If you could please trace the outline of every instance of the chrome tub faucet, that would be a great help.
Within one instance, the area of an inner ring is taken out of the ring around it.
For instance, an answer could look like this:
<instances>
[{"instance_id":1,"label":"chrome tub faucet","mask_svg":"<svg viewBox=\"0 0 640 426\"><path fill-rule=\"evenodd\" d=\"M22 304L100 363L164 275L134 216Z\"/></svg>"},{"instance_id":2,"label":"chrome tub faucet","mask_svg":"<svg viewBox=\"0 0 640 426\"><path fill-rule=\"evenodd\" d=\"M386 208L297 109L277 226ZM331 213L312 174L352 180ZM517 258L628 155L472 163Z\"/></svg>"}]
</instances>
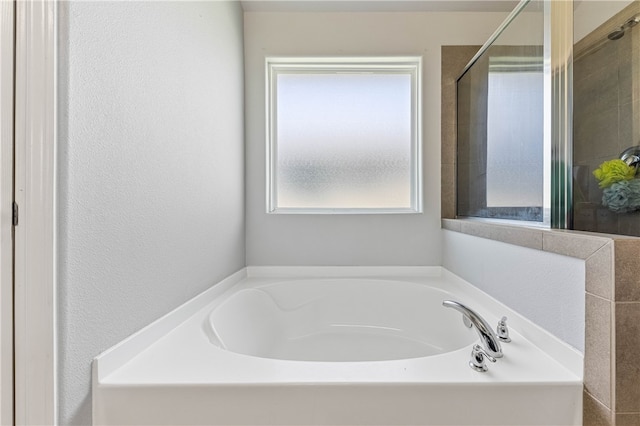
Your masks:
<instances>
[{"instance_id":1,"label":"chrome tub faucet","mask_svg":"<svg viewBox=\"0 0 640 426\"><path fill-rule=\"evenodd\" d=\"M454 309L462 313L463 317L463 321L466 326L470 328L473 326L476 330L481 340L483 352L487 355L489 359L494 358L499 358L503 357L501 346L498 338L489 325L479 314L466 306L458 302L450 300L443 301L443 306ZM477 355L475 350L473 355Z\"/></svg>"}]
</instances>

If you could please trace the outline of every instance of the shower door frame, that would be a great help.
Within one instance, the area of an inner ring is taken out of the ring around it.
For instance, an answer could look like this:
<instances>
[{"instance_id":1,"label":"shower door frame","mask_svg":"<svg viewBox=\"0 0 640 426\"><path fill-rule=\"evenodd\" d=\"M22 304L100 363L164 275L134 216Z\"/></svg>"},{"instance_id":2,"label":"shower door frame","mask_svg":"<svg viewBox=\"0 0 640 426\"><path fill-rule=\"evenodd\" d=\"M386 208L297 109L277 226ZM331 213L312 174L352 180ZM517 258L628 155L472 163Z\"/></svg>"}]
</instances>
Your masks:
<instances>
[{"instance_id":1,"label":"shower door frame","mask_svg":"<svg viewBox=\"0 0 640 426\"><path fill-rule=\"evenodd\" d=\"M550 130L550 142L551 146L550 159L551 176L550 189L550 212L551 228L558 229L573 229L573 179L572 175L573 155L573 49L574 41L573 28L574 24L573 1L567 1L545 0L545 57L551 58L548 63L549 89L545 90L545 96L550 96L545 101L545 128Z\"/></svg>"}]
</instances>

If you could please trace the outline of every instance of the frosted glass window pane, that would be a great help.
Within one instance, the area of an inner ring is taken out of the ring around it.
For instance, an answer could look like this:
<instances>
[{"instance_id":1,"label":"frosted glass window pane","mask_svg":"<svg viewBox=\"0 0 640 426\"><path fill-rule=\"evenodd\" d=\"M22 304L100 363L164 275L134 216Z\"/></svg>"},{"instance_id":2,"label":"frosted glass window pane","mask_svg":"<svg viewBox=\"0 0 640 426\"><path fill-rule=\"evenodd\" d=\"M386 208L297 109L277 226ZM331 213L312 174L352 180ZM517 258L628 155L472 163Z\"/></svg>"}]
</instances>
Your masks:
<instances>
[{"instance_id":1,"label":"frosted glass window pane","mask_svg":"<svg viewBox=\"0 0 640 426\"><path fill-rule=\"evenodd\" d=\"M488 77L487 147L486 188L486 202L488 207L530 207L541 206L543 202L543 116L539 112L543 110L543 72L494 72L490 71ZM499 60L502 58L490 58Z\"/></svg>"},{"instance_id":2,"label":"frosted glass window pane","mask_svg":"<svg viewBox=\"0 0 640 426\"><path fill-rule=\"evenodd\" d=\"M407 209L412 208L412 76L408 73L308 73L281 73L277 75L276 139L275 158L276 208L337 209Z\"/></svg>"}]
</instances>

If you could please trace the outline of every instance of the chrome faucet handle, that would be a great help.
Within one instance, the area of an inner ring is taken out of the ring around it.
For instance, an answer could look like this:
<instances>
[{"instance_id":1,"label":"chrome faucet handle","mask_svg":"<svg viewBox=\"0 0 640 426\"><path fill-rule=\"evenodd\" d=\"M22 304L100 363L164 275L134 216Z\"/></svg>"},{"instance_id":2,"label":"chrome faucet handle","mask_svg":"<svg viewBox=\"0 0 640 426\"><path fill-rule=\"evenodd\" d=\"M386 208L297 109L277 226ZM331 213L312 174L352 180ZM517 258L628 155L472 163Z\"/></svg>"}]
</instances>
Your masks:
<instances>
[{"instance_id":1,"label":"chrome faucet handle","mask_svg":"<svg viewBox=\"0 0 640 426\"><path fill-rule=\"evenodd\" d=\"M497 335L498 339L504 342L511 342L511 338L509 336L509 331L506 322L508 317L504 316L503 316L501 320L498 322L497 329Z\"/></svg>"},{"instance_id":2,"label":"chrome faucet handle","mask_svg":"<svg viewBox=\"0 0 640 426\"><path fill-rule=\"evenodd\" d=\"M485 362L485 358L494 363L496 362L496 359L485 352L480 345L477 344L472 348L471 359L469 362L469 366L476 371L481 372L485 372L489 370Z\"/></svg>"}]
</instances>

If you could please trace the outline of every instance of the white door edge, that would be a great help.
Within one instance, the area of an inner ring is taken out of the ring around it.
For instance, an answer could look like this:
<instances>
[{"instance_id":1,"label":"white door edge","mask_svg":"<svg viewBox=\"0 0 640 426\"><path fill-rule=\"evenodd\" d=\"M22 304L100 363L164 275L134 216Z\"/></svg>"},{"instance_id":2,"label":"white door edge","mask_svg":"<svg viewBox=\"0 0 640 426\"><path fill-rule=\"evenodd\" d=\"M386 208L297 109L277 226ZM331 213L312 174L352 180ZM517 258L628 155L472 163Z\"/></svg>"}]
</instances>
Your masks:
<instances>
[{"instance_id":1,"label":"white door edge","mask_svg":"<svg viewBox=\"0 0 640 426\"><path fill-rule=\"evenodd\" d=\"M55 424L57 420L56 405L55 292L55 178L56 126L55 104L56 100L56 46L57 6L54 0L16 1L15 172L15 200L19 207L19 221L15 229L14 307L15 359L15 424Z\"/></svg>"},{"instance_id":2,"label":"white door edge","mask_svg":"<svg viewBox=\"0 0 640 426\"><path fill-rule=\"evenodd\" d=\"M13 424L13 277L13 252L12 219L13 187L13 142L14 116L13 112L14 98L14 31L15 1L0 1L0 51L2 55L0 62L0 424L7 425Z\"/></svg>"}]
</instances>

